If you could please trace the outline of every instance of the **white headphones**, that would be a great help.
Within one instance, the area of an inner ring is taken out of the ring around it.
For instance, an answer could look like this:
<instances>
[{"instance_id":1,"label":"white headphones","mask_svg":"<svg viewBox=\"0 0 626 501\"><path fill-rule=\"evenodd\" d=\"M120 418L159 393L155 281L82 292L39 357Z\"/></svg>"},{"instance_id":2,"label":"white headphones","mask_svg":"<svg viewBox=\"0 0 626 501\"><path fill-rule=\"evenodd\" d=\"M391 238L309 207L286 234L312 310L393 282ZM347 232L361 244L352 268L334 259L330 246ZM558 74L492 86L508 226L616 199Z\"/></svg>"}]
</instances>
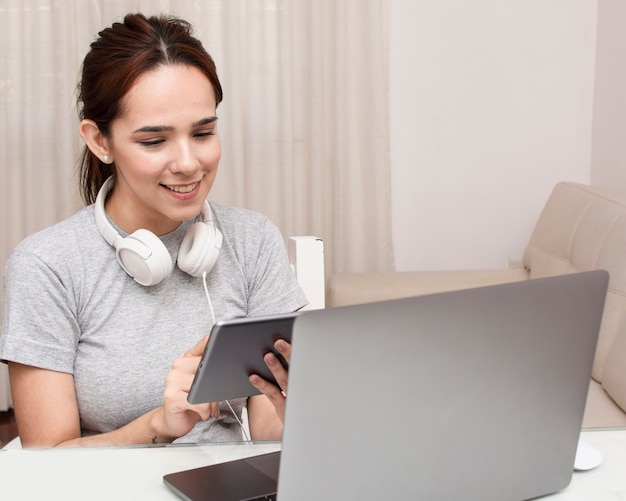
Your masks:
<instances>
[{"instance_id":1,"label":"white headphones","mask_svg":"<svg viewBox=\"0 0 626 501\"><path fill-rule=\"evenodd\" d=\"M139 229L126 237L122 237L115 229L106 216L104 204L107 195L113 187L113 178L109 177L104 183L97 196L95 204L95 218L97 227L104 238L116 251L117 260L123 269L140 284L146 286L154 285L160 282L171 273L173 267L171 257L168 250L158 236L146 229ZM222 234L213 224L209 203L205 200L202 211L203 221L194 223L183 238L179 250L177 262L179 269L195 277L200 277L204 272L208 273L216 262L222 243Z\"/></svg>"}]
</instances>

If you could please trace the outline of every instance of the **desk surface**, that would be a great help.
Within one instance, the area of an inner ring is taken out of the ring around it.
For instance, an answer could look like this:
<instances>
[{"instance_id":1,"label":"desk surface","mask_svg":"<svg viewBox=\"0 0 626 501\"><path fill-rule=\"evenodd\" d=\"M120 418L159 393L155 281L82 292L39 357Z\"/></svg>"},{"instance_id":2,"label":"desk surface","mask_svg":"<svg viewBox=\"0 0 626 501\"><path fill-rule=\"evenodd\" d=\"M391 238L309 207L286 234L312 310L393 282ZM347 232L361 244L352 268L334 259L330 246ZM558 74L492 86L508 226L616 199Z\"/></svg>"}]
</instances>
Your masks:
<instances>
[{"instance_id":1,"label":"desk surface","mask_svg":"<svg viewBox=\"0 0 626 501\"><path fill-rule=\"evenodd\" d=\"M0 452L0 497L27 499L158 500L174 500L179 499L161 482L164 474L273 451L280 449L280 443L257 443L253 444L216 444L204 446L48 449L44 450L8 450ZM574 473L571 484L564 490L544 499L574 501L594 499L626 499L626 481L623 476L626 469L626 430L583 431L582 439L599 450L605 459L595 470Z\"/></svg>"}]
</instances>

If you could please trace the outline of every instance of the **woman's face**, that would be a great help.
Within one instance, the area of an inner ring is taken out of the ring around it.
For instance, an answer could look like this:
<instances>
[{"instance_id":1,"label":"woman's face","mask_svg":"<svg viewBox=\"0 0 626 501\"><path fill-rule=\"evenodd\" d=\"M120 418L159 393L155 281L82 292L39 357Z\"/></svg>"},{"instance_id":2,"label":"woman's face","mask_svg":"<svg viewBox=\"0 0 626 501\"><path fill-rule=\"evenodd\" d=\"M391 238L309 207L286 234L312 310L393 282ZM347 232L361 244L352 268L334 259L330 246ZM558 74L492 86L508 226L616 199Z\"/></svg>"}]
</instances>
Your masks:
<instances>
[{"instance_id":1,"label":"woman's face","mask_svg":"<svg viewBox=\"0 0 626 501\"><path fill-rule=\"evenodd\" d=\"M201 212L203 204L214 182L221 154L221 150L217 127L215 93L209 80L198 68L182 65L165 65L143 75L133 85L122 101L122 114L112 122L108 142L110 157L115 163L117 177L115 187L106 204L107 212L123 230L130 233L141 227L160 235L173 231L184 220L191 219Z\"/></svg>"}]
</instances>

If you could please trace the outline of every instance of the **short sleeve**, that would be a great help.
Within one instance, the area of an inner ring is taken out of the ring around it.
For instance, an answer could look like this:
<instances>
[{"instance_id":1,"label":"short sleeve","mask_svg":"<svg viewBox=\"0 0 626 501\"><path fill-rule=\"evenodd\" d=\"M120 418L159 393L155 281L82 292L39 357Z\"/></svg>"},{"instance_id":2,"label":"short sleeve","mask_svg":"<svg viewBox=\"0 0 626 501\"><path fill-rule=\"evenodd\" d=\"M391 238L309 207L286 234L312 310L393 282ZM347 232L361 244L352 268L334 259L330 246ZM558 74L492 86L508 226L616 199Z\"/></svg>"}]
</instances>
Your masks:
<instances>
[{"instance_id":1,"label":"short sleeve","mask_svg":"<svg viewBox=\"0 0 626 501\"><path fill-rule=\"evenodd\" d=\"M72 373L75 354L79 338L79 330L76 318L76 303L67 285L59 277L59 273L32 252L16 250L12 254L5 267L4 280L4 306L3 329L0 339L0 359L62 372Z\"/></svg>"},{"instance_id":2,"label":"short sleeve","mask_svg":"<svg viewBox=\"0 0 626 501\"><path fill-rule=\"evenodd\" d=\"M258 254L254 268L254 272L250 278L250 292L248 310L248 316L256 316L289 312L298 310L307 304L307 299L298 284L289 262L283 237L278 228L266 217L263 228L261 243L258 250Z\"/></svg>"}]
</instances>

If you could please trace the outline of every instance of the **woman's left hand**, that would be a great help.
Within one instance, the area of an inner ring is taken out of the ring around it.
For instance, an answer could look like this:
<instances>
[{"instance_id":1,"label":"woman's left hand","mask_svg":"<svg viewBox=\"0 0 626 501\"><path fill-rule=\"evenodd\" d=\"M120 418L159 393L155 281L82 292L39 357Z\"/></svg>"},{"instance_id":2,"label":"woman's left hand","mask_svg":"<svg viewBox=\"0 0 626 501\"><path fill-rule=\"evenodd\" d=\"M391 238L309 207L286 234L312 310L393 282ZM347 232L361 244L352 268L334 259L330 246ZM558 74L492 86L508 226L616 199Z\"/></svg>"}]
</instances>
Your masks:
<instances>
[{"instance_id":1,"label":"woman's left hand","mask_svg":"<svg viewBox=\"0 0 626 501\"><path fill-rule=\"evenodd\" d=\"M264 355L264 360L276 381L278 386L266 380L255 374L251 375L249 381L268 398L273 405L280 420L284 422L288 379L288 371L274 353L270 352ZM279 339L274 343L274 347L287 363L290 364L291 345L283 339Z\"/></svg>"}]
</instances>

